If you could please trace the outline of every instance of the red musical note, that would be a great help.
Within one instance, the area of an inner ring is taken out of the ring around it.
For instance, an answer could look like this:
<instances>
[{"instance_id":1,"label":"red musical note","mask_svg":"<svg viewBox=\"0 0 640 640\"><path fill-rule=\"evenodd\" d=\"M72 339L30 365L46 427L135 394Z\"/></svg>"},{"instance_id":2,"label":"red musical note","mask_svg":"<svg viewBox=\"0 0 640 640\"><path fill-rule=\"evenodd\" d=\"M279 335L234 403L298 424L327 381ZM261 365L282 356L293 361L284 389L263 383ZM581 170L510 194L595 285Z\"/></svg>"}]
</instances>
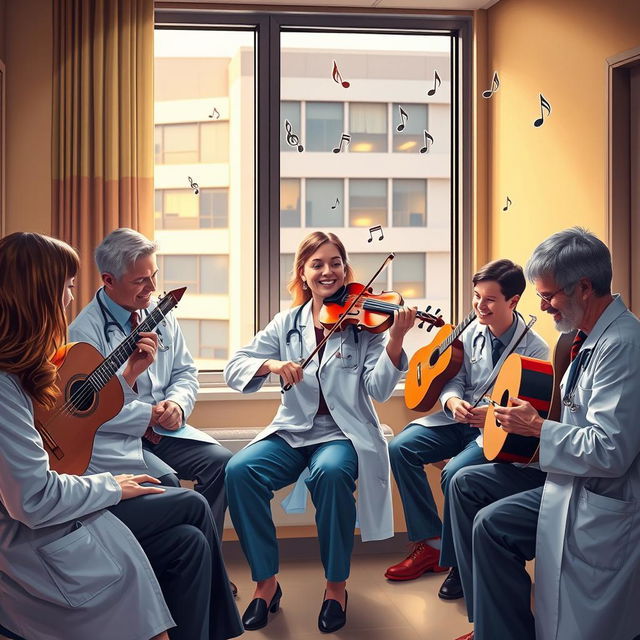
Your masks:
<instances>
[{"instance_id":1,"label":"red musical note","mask_svg":"<svg viewBox=\"0 0 640 640\"><path fill-rule=\"evenodd\" d=\"M347 81L343 80L343 79L338 69L336 61L334 59L333 63L333 67L332 76L333 80L337 83L341 83L344 88L348 88L351 84Z\"/></svg>"}]
</instances>

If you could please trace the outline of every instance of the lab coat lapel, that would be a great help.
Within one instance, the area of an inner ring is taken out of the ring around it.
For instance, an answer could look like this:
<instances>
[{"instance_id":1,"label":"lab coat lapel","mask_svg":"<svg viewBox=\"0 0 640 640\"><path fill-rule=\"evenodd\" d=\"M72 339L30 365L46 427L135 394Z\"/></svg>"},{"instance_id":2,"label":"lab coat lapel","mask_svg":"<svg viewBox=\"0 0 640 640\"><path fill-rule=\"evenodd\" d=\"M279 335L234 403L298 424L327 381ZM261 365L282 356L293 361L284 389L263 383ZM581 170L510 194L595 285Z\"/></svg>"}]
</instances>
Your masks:
<instances>
[{"instance_id":1,"label":"lab coat lapel","mask_svg":"<svg viewBox=\"0 0 640 640\"><path fill-rule=\"evenodd\" d=\"M312 313L312 301L306 302L306 304L301 314L300 321L300 330L303 336L304 350L303 356L306 358L316 349L316 339ZM318 355L316 354L307 366L307 371L315 370L318 366Z\"/></svg>"}]
</instances>

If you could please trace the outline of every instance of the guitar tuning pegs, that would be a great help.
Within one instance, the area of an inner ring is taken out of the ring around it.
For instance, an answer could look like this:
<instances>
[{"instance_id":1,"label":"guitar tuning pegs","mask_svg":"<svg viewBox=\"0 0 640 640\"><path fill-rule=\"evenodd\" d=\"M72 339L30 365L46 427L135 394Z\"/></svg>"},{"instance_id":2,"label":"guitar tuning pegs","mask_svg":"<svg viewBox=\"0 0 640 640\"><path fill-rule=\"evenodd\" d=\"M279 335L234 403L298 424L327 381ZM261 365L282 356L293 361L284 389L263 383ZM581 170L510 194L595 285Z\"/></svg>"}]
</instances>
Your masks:
<instances>
[{"instance_id":1,"label":"guitar tuning pegs","mask_svg":"<svg viewBox=\"0 0 640 640\"><path fill-rule=\"evenodd\" d=\"M418 328L421 329L424 327L425 322L424 321L421 321L420 323L419 321Z\"/></svg>"},{"instance_id":2,"label":"guitar tuning pegs","mask_svg":"<svg viewBox=\"0 0 640 640\"><path fill-rule=\"evenodd\" d=\"M427 306L425 311L428 313L431 308L431 305L429 305Z\"/></svg>"},{"instance_id":3,"label":"guitar tuning pegs","mask_svg":"<svg viewBox=\"0 0 640 640\"><path fill-rule=\"evenodd\" d=\"M434 314L437 318L441 312L441 309L439 308L434 312L433 316Z\"/></svg>"},{"instance_id":4,"label":"guitar tuning pegs","mask_svg":"<svg viewBox=\"0 0 640 640\"><path fill-rule=\"evenodd\" d=\"M434 325L432 324L431 323L427 329L427 332L430 332L433 328Z\"/></svg>"}]
</instances>

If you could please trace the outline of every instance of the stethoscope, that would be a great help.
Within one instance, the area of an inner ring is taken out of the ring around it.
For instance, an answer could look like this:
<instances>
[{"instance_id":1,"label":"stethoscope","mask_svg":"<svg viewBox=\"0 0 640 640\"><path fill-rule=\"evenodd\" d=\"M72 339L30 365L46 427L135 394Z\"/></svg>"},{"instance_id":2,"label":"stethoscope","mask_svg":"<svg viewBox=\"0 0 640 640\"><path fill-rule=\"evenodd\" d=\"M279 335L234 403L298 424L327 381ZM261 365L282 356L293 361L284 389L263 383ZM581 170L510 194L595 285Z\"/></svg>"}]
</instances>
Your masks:
<instances>
[{"instance_id":1,"label":"stethoscope","mask_svg":"<svg viewBox=\"0 0 640 640\"><path fill-rule=\"evenodd\" d=\"M114 327L120 330L121 333L126 336L126 333L123 328L110 311L105 305L101 299L101 295L105 295L102 287L97 293L96 297L103 319L103 330L106 341L110 344L111 334L115 329ZM158 325L155 330L158 335L158 350L164 352L171 348L165 344L159 325ZM144 309L145 316L149 315L148 309ZM162 320L161 324L166 326L166 320Z\"/></svg>"},{"instance_id":2,"label":"stethoscope","mask_svg":"<svg viewBox=\"0 0 640 640\"><path fill-rule=\"evenodd\" d=\"M470 360L470 364L476 364L482 357L486 342L486 337L484 332L477 334L474 338L472 345L472 354ZM516 319L520 319L524 320L519 312L515 311Z\"/></svg>"},{"instance_id":3,"label":"stethoscope","mask_svg":"<svg viewBox=\"0 0 640 640\"><path fill-rule=\"evenodd\" d=\"M311 299L299 307L294 317L293 328L288 331L285 337L285 343L288 347L291 343L291 338L295 335L299 346L299 356L297 360L299 364L304 361L303 352L303 344L300 321L301 314L306 304L310 303ZM356 365L352 365L349 361L353 356L350 354L344 355L342 349L344 340L342 336L344 332L340 332L340 347L329 357L335 357L341 360L344 367L348 368ZM352 327L356 344L358 341L358 331L355 326Z\"/></svg>"},{"instance_id":4,"label":"stethoscope","mask_svg":"<svg viewBox=\"0 0 640 640\"><path fill-rule=\"evenodd\" d=\"M567 381L566 390L562 400L563 405L569 409L571 413L575 413L580 407L575 401L575 396L577 383L582 373L586 368L590 359L592 353L592 349L581 349L574 361L571 364Z\"/></svg>"}]
</instances>

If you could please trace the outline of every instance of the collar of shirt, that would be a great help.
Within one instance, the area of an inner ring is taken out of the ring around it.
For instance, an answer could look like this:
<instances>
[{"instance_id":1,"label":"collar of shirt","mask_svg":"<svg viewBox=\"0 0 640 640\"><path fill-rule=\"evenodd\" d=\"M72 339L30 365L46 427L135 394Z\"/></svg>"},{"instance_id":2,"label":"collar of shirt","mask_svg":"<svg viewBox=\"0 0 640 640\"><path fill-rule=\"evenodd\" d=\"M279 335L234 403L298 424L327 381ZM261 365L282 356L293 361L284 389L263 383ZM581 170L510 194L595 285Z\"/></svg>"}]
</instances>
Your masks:
<instances>
[{"instance_id":1,"label":"collar of shirt","mask_svg":"<svg viewBox=\"0 0 640 640\"><path fill-rule=\"evenodd\" d=\"M508 330L504 332L501 336L497 337L489 330L489 334L491 338L492 347L496 340L502 343L505 348L509 344L513 337L517 326L517 317L514 313L512 323Z\"/></svg>"},{"instance_id":2,"label":"collar of shirt","mask_svg":"<svg viewBox=\"0 0 640 640\"><path fill-rule=\"evenodd\" d=\"M130 320L131 312L121 306L111 299L103 288L101 297L102 301L105 306L113 316L127 336L131 331L131 325ZM139 320L142 321L142 316ZM139 315L140 311L138 311Z\"/></svg>"}]
</instances>

